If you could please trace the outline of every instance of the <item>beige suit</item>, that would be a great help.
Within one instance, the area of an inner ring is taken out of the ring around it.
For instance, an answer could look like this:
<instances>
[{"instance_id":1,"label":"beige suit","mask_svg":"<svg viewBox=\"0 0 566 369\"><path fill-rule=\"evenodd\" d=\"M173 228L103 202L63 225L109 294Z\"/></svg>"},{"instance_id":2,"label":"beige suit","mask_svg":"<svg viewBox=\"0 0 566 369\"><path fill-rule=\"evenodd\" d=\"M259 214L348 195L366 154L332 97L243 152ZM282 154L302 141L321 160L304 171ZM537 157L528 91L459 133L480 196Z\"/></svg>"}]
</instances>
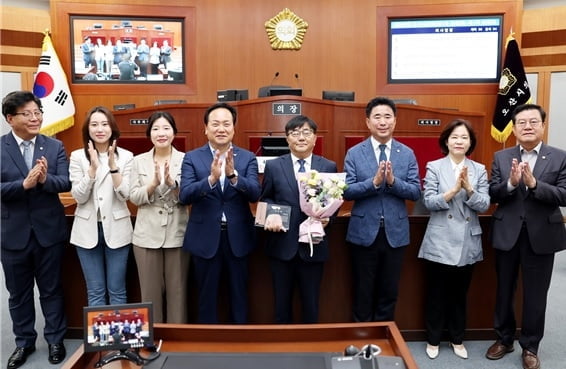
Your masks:
<instances>
[{"instance_id":1,"label":"beige suit","mask_svg":"<svg viewBox=\"0 0 566 369\"><path fill-rule=\"evenodd\" d=\"M137 214L133 238L134 250L138 271L142 301L153 301L153 313L155 322L179 323L187 323L187 286L189 262L189 254L181 249L189 215L187 207L179 204L178 189L170 189L164 184L157 187L150 197L146 187L153 181L155 173L154 150L147 152L136 156L133 161L130 184L130 200L138 206ZM184 154L173 148L170 161L170 176L179 183ZM164 295L167 310L164 316Z\"/></svg>"},{"instance_id":2,"label":"beige suit","mask_svg":"<svg viewBox=\"0 0 566 369\"><path fill-rule=\"evenodd\" d=\"M134 159L131 172L130 189L130 201L138 206L135 229L133 236L133 244L140 247L156 249L157 248L173 248L182 246L185 231L188 220L188 214L187 207L179 204L178 191L169 190L165 184L158 186L152 195L148 197L147 186L154 180L154 161L153 157L154 149L148 152L138 155ZM180 179L181 166L184 154L173 149L170 166L170 176L179 183Z\"/></svg>"},{"instance_id":3,"label":"beige suit","mask_svg":"<svg viewBox=\"0 0 566 369\"><path fill-rule=\"evenodd\" d=\"M77 204L71 235L70 243L83 248L92 249L98 244L98 220L102 223L106 244L113 249L129 245L131 243L133 229L127 202L129 195L129 176L133 154L125 149L118 148L117 165L122 175L122 182L118 188L114 188L107 161L102 154L100 158L101 162L97 170L95 179L91 179L88 173L90 164L83 149L76 150L71 153L69 173L72 184L71 193Z\"/></svg>"}]
</instances>

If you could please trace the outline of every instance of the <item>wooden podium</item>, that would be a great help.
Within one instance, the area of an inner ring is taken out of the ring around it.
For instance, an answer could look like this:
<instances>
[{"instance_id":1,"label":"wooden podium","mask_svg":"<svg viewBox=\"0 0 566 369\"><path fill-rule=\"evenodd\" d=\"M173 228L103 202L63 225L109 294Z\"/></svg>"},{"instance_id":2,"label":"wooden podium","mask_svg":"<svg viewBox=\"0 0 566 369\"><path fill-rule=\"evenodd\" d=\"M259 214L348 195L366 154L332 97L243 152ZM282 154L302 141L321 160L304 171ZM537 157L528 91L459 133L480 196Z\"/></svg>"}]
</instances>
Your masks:
<instances>
[{"instance_id":1,"label":"wooden podium","mask_svg":"<svg viewBox=\"0 0 566 369\"><path fill-rule=\"evenodd\" d=\"M368 137L369 133L366 123L365 110L366 104L315 99L305 97L285 95L230 102L237 110L236 130L233 142L236 145L256 153L258 139L267 136L285 136L284 126L294 116L298 114L306 115L313 119L318 125L316 152L337 163L338 169L342 169L347 149ZM473 159L486 164L491 162L491 156L484 158L482 138L486 124L485 114L443 109L437 109L414 105L397 105L397 121L394 137L409 146L415 151L422 176L427 161L441 157L438 141L439 135L446 125L456 118L462 118L471 122L478 138L476 149L472 155ZM174 116L178 129L177 137L182 145L176 145L177 150L188 151L205 144L203 115L210 104L193 103L152 106L114 112L121 134L119 144L137 154L144 142L150 142L145 136L145 121L155 111L166 110Z\"/></svg>"},{"instance_id":2,"label":"wooden podium","mask_svg":"<svg viewBox=\"0 0 566 369\"><path fill-rule=\"evenodd\" d=\"M307 325L182 325L156 324L154 328L154 340L163 340L161 352L206 353L261 353L305 353L309 352L332 353L339 357L350 344L360 348L367 344L376 344L381 348L383 356L398 356L402 358L407 369L419 369L394 322L380 322L378 323L319 324ZM82 344L63 366L64 369L76 369L93 368L98 359L98 353L85 353ZM129 361L116 361L103 366L108 369L127 368L140 368ZM141 355L148 356L147 352Z\"/></svg>"}]
</instances>

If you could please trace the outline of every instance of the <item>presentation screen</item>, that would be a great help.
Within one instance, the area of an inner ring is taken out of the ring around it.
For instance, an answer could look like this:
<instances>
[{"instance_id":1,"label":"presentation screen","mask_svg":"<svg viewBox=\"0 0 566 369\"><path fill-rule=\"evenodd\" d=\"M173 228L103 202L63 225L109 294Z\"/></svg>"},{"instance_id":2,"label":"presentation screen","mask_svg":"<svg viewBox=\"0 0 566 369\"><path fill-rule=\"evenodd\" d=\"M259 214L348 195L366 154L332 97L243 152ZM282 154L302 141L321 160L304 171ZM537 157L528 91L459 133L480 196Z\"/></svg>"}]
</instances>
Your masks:
<instances>
[{"instance_id":1,"label":"presentation screen","mask_svg":"<svg viewBox=\"0 0 566 369\"><path fill-rule=\"evenodd\" d=\"M503 20L502 15L484 15L480 16L466 16L423 18L389 18L388 73L388 83L495 83L499 81L501 57Z\"/></svg>"}]
</instances>

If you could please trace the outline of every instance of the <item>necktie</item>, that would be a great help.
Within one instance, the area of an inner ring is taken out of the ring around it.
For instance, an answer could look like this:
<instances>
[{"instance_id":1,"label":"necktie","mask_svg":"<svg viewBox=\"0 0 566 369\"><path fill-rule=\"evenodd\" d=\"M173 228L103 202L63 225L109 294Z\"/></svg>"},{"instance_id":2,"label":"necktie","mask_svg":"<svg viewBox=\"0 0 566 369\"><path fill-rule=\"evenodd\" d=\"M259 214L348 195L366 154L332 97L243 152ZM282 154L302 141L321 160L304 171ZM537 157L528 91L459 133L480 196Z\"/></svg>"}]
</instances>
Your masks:
<instances>
[{"instance_id":1,"label":"necktie","mask_svg":"<svg viewBox=\"0 0 566 369\"><path fill-rule=\"evenodd\" d=\"M32 164L33 154L31 148L31 141L24 141L22 142L23 148L23 154L24 160L29 170L30 168L31 170Z\"/></svg>"},{"instance_id":2,"label":"necktie","mask_svg":"<svg viewBox=\"0 0 566 369\"><path fill-rule=\"evenodd\" d=\"M380 151L379 162L383 161L387 161L387 157L385 153L385 150L387 146L384 144L380 144L379 147Z\"/></svg>"},{"instance_id":3,"label":"necktie","mask_svg":"<svg viewBox=\"0 0 566 369\"><path fill-rule=\"evenodd\" d=\"M304 165L306 161L303 159L299 159L298 161L299 165L299 169L298 172L306 172L305 166Z\"/></svg>"}]
</instances>

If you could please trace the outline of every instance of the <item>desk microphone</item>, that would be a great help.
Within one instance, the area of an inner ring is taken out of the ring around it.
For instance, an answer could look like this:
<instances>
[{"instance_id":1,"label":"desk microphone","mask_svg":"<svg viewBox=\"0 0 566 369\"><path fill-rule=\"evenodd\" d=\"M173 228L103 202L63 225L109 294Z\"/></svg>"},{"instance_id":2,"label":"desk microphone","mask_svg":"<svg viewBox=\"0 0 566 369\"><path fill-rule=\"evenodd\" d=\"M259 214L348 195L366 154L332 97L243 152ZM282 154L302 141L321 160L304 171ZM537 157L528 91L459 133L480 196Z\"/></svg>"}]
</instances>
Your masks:
<instances>
[{"instance_id":1,"label":"desk microphone","mask_svg":"<svg viewBox=\"0 0 566 369\"><path fill-rule=\"evenodd\" d=\"M277 71L274 75L274 76L270 84L271 85L273 85L273 83L278 77L280 73L278 72Z\"/></svg>"}]
</instances>

